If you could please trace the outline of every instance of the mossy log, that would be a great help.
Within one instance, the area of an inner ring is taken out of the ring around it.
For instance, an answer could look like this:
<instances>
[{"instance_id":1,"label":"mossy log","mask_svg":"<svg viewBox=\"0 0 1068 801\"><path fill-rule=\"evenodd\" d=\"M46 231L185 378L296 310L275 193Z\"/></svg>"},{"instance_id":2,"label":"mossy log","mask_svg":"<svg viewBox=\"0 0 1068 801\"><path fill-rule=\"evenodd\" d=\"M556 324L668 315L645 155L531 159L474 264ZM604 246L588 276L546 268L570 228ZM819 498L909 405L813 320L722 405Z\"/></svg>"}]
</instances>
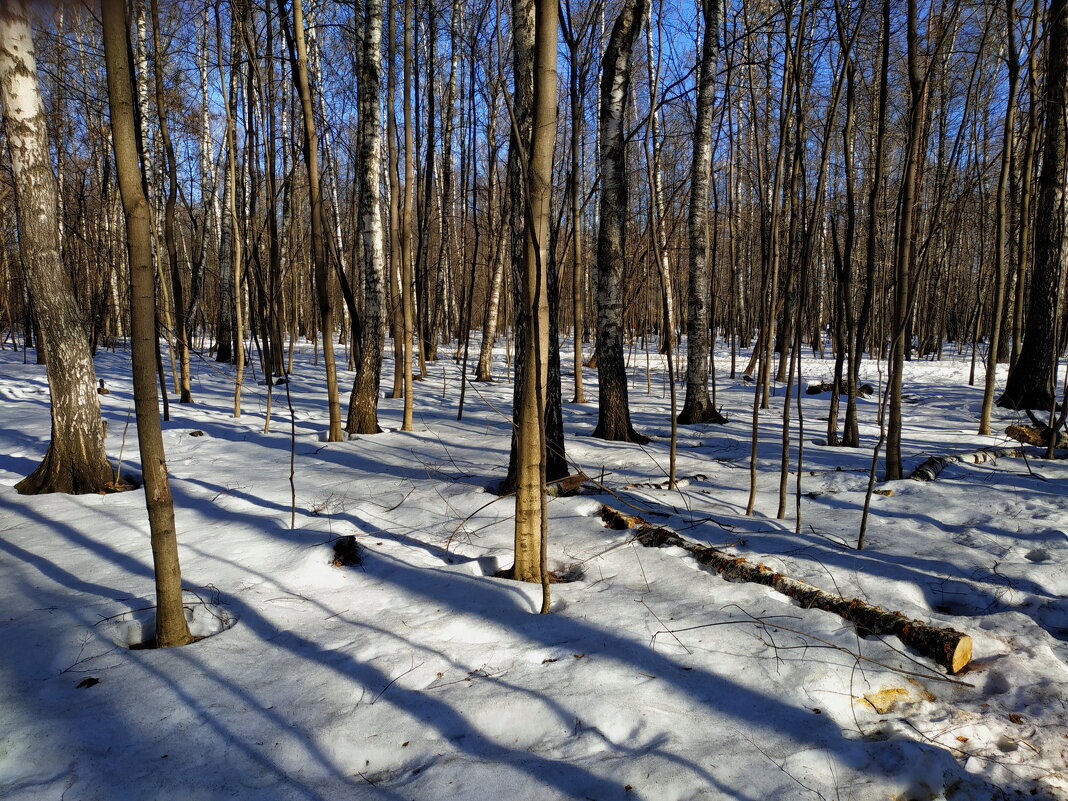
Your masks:
<instances>
[{"instance_id":1,"label":"mossy log","mask_svg":"<svg viewBox=\"0 0 1068 801\"><path fill-rule=\"evenodd\" d=\"M910 475L910 479L921 481L930 481L936 479L945 467L955 463L978 464L990 463L1004 457L1020 458L1026 455L1022 448L1007 448L1005 449L982 449L964 454L930 457L913 471Z\"/></svg>"},{"instance_id":2,"label":"mossy log","mask_svg":"<svg viewBox=\"0 0 1068 801\"><path fill-rule=\"evenodd\" d=\"M1009 425L1005 430L1006 435L1013 440L1026 444L1043 447L1048 447L1053 433L1048 426ZM1054 448L1068 448L1068 436L1063 432L1057 432Z\"/></svg>"},{"instance_id":3,"label":"mossy log","mask_svg":"<svg viewBox=\"0 0 1068 801\"><path fill-rule=\"evenodd\" d=\"M953 629L934 626L908 617L899 612L888 611L855 598L851 599L822 590L806 582L788 577L762 564L755 563L712 547L688 541L670 529L650 524L636 515L626 515L608 506L601 506L600 515L607 526L614 529L636 529L635 540L646 547L676 546L688 552L700 563L708 566L728 580L749 582L767 586L795 600L804 608L816 608L835 613L854 624L862 634L895 635L908 647L954 674L963 669L971 660L972 640L968 635Z\"/></svg>"}]
</instances>

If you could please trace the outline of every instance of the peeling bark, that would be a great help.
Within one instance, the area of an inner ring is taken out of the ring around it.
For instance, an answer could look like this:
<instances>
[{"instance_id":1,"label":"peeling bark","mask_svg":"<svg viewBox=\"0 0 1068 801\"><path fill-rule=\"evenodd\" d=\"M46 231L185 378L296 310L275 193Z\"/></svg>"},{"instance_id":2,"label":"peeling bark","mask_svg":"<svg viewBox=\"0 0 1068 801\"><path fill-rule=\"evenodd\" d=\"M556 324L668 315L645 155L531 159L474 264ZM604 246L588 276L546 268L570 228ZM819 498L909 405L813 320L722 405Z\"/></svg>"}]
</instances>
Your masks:
<instances>
[{"instance_id":1,"label":"peeling bark","mask_svg":"<svg viewBox=\"0 0 1068 801\"><path fill-rule=\"evenodd\" d=\"M21 256L33 296L38 335L38 351L44 353L51 398L52 438L42 464L15 487L22 494L99 492L113 477L106 457L95 375L84 320L76 302L72 283L61 258L55 177L52 172L27 4L18 0L5 0L0 6L0 96L3 102L4 126L11 157Z\"/></svg>"}]
</instances>

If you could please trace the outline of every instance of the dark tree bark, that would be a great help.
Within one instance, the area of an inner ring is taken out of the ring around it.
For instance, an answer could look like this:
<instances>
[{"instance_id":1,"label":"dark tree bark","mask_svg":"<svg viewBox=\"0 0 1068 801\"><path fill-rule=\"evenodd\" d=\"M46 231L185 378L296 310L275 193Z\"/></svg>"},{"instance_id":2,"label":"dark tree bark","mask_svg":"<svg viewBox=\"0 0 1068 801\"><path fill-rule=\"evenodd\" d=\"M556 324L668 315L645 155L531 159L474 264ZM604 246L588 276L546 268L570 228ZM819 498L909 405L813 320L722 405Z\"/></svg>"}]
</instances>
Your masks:
<instances>
[{"instance_id":1,"label":"dark tree bark","mask_svg":"<svg viewBox=\"0 0 1068 801\"><path fill-rule=\"evenodd\" d=\"M102 491L113 475L106 457L94 369L83 317L77 305L71 280L61 258L55 177L52 172L27 4L18 0L6 0L0 4L0 96L3 102L4 128L10 150L21 256L33 297L38 336L38 356L44 355L51 398L51 443L40 466L15 486L22 495L52 492L87 493Z\"/></svg>"},{"instance_id":2,"label":"dark tree bark","mask_svg":"<svg viewBox=\"0 0 1068 801\"><path fill-rule=\"evenodd\" d=\"M626 0L613 26L602 62L600 120L601 131L600 156L601 197L600 202L600 224L597 247L597 286L598 305L597 350L599 386L598 398L599 418L593 436L608 440L646 443L650 440L636 431L631 424L623 348L623 295L622 278L626 259L625 230L628 208L628 196L626 180L624 119L630 94L632 51L647 12L647 0Z\"/></svg>"},{"instance_id":3,"label":"dark tree bark","mask_svg":"<svg viewBox=\"0 0 1068 801\"><path fill-rule=\"evenodd\" d=\"M1068 0L1053 0L1050 7L1045 99L1045 137L1036 211L1034 265L1025 335L1018 359L1010 373L1005 391L997 402L999 406L1012 409L1050 410L1055 402L1056 356L1058 348L1058 305L1061 300L1065 258L1068 253L1068 222L1066 216L1064 183L1068 158L1067 124L1066 119L1068 95Z\"/></svg>"}]
</instances>

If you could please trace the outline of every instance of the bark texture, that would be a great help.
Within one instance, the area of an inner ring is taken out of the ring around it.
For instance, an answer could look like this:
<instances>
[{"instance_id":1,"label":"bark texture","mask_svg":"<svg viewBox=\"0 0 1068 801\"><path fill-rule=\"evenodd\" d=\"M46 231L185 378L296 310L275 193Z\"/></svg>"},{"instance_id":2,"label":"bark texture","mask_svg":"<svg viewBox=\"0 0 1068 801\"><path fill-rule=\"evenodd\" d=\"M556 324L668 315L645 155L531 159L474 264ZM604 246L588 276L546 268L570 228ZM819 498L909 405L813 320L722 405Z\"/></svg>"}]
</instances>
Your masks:
<instances>
[{"instance_id":1,"label":"bark texture","mask_svg":"<svg viewBox=\"0 0 1068 801\"><path fill-rule=\"evenodd\" d=\"M0 96L3 102L5 132L11 157L20 249L30 284L39 338L38 349L44 354L51 398L51 443L40 466L15 486L22 495L53 492L86 493L102 491L113 475L106 457L95 375L85 325L61 256L55 177L52 172L27 4L18 0L0 2Z\"/></svg>"},{"instance_id":2,"label":"bark texture","mask_svg":"<svg viewBox=\"0 0 1068 801\"><path fill-rule=\"evenodd\" d=\"M144 492L150 528L156 587L156 646L161 648L185 644L191 640L184 614L173 504L166 465L155 380L155 302L148 202L143 191L134 124L134 107L127 26L123 0L102 0L102 12L109 106L117 175L127 228L127 247L130 269L130 316L134 395L139 448L144 480Z\"/></svg>"},{"instance_id":3,"label":"bark texture","mask_svg":"<svg viewBox=\"0 0 1068 801\"><path fill-rule=\"evenodd\" d=\"M1011 370L1005 390L996 403L1004 408L1049 410L1055 403L1055 354L1058 349L1058 310L1068 251L1068 221L1065 204L1065 177L1068 166L1068 105L1068 0L1052 0L1049 12L1049 38L1047 48L1045 137L1034 232L1034 266L1025 334L1018 361Z\"/></svg>"},{"instance_id":4,"label":"bark texture","mask_svg":"<svg viewBox=\"0 0 1068 801\"><path fill-rule=\"evenodd\" d=\"M691 190L688 213L689 265L689 290L687 296L687 376L686 393L683 408L677 419L680 424L723 423L728 421L713 406L708 393L710 337L710 303L711 297L708 211L712 145L712 119L715 90L714 81L718 51L718 31L720 24L720 0L702 0L704 24L702 51L699 69L691 174Z\"/></svg>"},{"instance_id":5,"label":"bark texture","mask_svg":"<svg viewBox=\"0 0 1068 801\"><path fill-rule=\"evenodd\" d=\"M894 634L907 646L953 673L961 671L971 660L972 640L968 635L953 629L934 626L919 620L911 619L896 611L887 611L855 598L851 599L822 590L803 581L785 576L762 564L755 564L743 558L687 540L669 529L651 525L639 517L626 515L606 506L602 506L600 515L608 527L615 529L637 529L635 539L645 547L677 546L689 552L697 561L714 569L726 579L754 583L769 587L796 600L802 608L817 608L834 613L856 625L865 634Z\"/></svg>"},{"instance_id":6,"label":"bark texture","mask_svg":"<svg viewBox=\"0 0 1068 801\"><path fill-rule=\"evenodd\" d=\"M350 401L346 430L351 434L371 434L380 432L377 417L383 342L384 258L381 214L378 191L382 162L380 95L381 74L382 0L367 0L364 10L360 80L358 86L358 98L361 130L358 168L360 181L359 200L359 220L364 260L364 310L360 359Z\"/></svg>"},{"instance_id":7,"label":"bark texture","mask_svg":"<svg viewBox=\"0 0 1068 801\"><path fill-rule=\"evenodd\" d=\"M553 153L557 121L555 100L557 85L556 54L557 12L552 0L537 0L532 68L534 78L531 115L533 125L525 145L527 199L523 280L517 287L519 296L516 310L526 318L525 358L527 373L521 395L517 400L515 420L518 486L516 496L513 578L525 581L540 581L546 588L548 579L545 563L546 516L545 499L546 467L546 411L548 400L550 334L548 273L550 244L549 215L552 184ZM547 596L543 600L542 612L548 611Z\"/></svg>"},{"instance_id":8,"label":"bark texture","mask_svg":"<svg viewBox=\"0 0 1068 801\"><path fill-rule=\"evenodd\" d=\"M597 247L597 285L598 307L597 337L598 401L599 418L593 436L608 440L646 443L650 440L636 431L631 423L623 347L623 275L626 256L625 232L628 210L624 122L630 91L633 46L639 35L647 10L646 0L625 0L613 27L602 62L600 119L601 135L599 150L601 187L600 218Z\"/></svg>"},{"instance_id":9,"label":"bark texture","mask_svg":"<svg viewBox=\"0 0 1068 801\"><path fill-rule=\"evenodd\" d=\"M939 475L948 465L956 463L967 464L985 464L995 462L998 458L1009 457L1022 457L1026 455L1022 449L1016 448L1009 448L1005 449L984 449L964 454L930 457L918 467L909 475L910 480L929 481L936 479Z\"/></svg>"}]
</instances>

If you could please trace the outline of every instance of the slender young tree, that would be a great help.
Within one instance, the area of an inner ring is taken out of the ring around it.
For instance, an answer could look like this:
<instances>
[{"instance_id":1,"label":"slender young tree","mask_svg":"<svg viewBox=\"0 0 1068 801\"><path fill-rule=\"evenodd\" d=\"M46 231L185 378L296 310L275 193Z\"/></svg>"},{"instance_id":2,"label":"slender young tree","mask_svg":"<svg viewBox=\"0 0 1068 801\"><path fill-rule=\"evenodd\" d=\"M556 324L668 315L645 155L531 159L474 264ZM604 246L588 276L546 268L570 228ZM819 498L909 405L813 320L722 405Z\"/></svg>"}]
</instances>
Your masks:
<instances>
[{"instance_id":1,"label":"slender young tree","mask_svg":"<svg viewBox=\"0 0 1068 801\"><path fill-rule=\"evenodd\" d=\"M907 67L909 91L908 132L901 185L899 192L895 240L895 285L893 307L893 324L889 384L888 421L885 466L885 480L900 480L903 476L901 457L903 375L905 362L911 346L909 319L912 312L910 298L915 255L914 232L918 187L923 157L921 142L926 114L927 74L921 63L921 40L918 30L918 9L916 0L906 0Z\"/></svg>"},{"instance_id":2,"label":"slender young tree","mask_svg":"<svg viewBox=\"0 0 1068 801\"><path fill-rule=\"evenodd\" d=\"M324 202L320 178L317 128L309 79L307 51L302 0L292 0L292 36L289 42L292 67L300 101L303 124L303 150L307 170L311 216L310 239L322 338L324 367L326 371L329 417L328 442L341 441L342 433L333 340L334 335L333 314L329 290L331 272L328 268L326 248L327 231L325 227ZM279 14L285 19L285 0L278 0Z\"/></svg>"},{"instance_id":3,"label":"slender young tree","mask_svg":"<svg viewBox=\"0 0 1068 801\"><path fill-rule=\"evenodd\" d=\"M148 202L143 190L135 129L135 113L129 37L123 0L102 0L103 33L112 137L117 175L127 228L127 249L130 271L130 316L135 412L155 573L156 595L156 646L162 648L186 644L191 640L184 613L173 503L169 485L155 382L155 291L153 277Z\"/></svg>"},{"instance_id":4,"label":"slender young tree","mask_svg":"<svg viewBox=\"0 0 1068 801\"><path fill-rule=\"evenodd\" d=\"M3 104L4 128L11 157L21 254L31 290L38 333L38 350L44 354L51 399L51 440L42 464L15 487L23 495L53 492L86 493L102 491L113 475L106 457L95 375L84 320L76 302L72 282L61 257L55 177L52 171L27 4L21 0L4 0L0 5L0 98Z\"/></svg>"},{"instance_id":5,"label":"slender young tree","mask_svg":"<svg viewBox=\"0 0 1068 801\"><path fill-rule=\"evenodd\" d=\"M557 81L557 8L554 0L536 0L533 63L534 80L531 136L526 141L526 245L522 285L517 288L521 298L518 309L527 319L526 355L528 374L524 393L517 407L515 425L518 442L518 483L515 520L515 563L512 577L526 581L540 581L545 589L541 612L549 612L548 580L545 549L547 528L545 482L546 447L545 412L548 397L549 343L548 263L550 242L549 215L552 185L553 151L557 124L556 103Z\"/></svg>"}]
</instances>

